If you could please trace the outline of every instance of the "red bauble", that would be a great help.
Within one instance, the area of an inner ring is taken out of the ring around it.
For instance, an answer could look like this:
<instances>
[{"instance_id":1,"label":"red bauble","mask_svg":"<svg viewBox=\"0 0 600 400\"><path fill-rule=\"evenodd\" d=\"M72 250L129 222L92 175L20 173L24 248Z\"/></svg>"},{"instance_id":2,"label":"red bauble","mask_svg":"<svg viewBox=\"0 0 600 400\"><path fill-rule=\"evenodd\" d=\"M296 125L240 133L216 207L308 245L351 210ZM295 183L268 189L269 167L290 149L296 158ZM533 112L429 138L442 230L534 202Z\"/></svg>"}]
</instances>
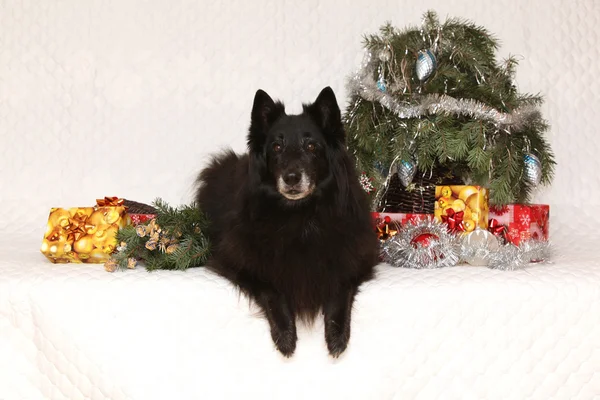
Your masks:
<instances>
[{"instance_id":1,"label":"red bauble","mask_svg":"<svg viewBox=\"0 0 600 400\"><path fill-rule=\"evenodd\" d=\"M415 248L416 248L420 247L425 248L429 247L432 242L432 240L439 240L439 236L436 235L431 233L421 233L413 238L411 241L411 245Z\"/></svg>"}]
</instances>

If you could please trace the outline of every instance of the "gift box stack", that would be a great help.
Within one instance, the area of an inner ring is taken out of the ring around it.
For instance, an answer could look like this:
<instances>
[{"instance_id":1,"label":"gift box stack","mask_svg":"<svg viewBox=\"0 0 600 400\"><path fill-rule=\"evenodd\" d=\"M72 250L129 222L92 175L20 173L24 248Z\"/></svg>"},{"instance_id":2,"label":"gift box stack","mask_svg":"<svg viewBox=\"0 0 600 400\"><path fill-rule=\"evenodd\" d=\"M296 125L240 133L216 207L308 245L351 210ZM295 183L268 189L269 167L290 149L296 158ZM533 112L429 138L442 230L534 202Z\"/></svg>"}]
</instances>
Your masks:
<instances>
[{"instance_id":1,"label":"gift box stack","mask_svg":"<svg viewBox=\"0 0 600 400\"><path fill-rule=\"evenodd\" d=\"M117 246L116 235L119 229L130 224L135 225L146 222L154 217L153 208L143 204L113 197L106 197L97 200L97 204L93 207L52 208L48 218L47 229L42 242L41 251L52 263L104 263L115 250Z\"/></svg>"},{"instance_id":2,"label":"gift box stack","mask_svg":"<svg viewBox=\"0 0 600 400\"><path fill-rule=\"evenodd\" d=\"M484 187L469 185L437 185L430 199L424 199L428 203L433 204L433 213L394 213L377 211L372 213L374 220L375 230L380 240L384 241L396 235L398 231L404 224L430 219L434 219L445 224L450 232L460 235L465 235L477 229L487 230L495 235L499 240L501 244L513 244L517 246L530 239L535 239L545 241L549 240L549 205L535 204L511 204L499 207L489 205L489 191ZM416 209L423 201L419 200L420 204L414 205ZM389 205L389 198L385 203Z\"/></svg>"}]
</instances>

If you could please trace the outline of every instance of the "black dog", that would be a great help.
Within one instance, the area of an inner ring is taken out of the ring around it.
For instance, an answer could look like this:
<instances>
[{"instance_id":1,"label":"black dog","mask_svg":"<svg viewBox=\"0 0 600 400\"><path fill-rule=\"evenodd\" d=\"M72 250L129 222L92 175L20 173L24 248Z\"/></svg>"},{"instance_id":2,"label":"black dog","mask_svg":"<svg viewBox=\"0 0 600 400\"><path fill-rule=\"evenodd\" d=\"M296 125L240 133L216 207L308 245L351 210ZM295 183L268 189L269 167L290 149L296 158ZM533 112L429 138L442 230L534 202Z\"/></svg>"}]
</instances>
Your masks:
<instances>
[{"instance_id":1,"label":"black dog","mask_svg":"<svg viewBox=\"0 0 600 400\"><path fill-rule=\"evenodd\" d=\"M378 243L372 227L368 201L358 181L353 162L346 150L345 137L339 108L333 91L327 86L312 104L303 106L303 113L299 115L286 115L283 104L272 100L264 91L258 90L255 96L248 138L249 154L239 156L230 151L215 158L210 166L200 173L197 201L210 220L213 257L209 267L235 284L261 307L269 322L273 341L283 355L292 356L296 346L296 317L311 322L321 309L325 319L325 337L330 354L336 357L346 349L350 335L351 310L359 285L373 276L373 268L378 261Z\"/></svg>"}]
</instances>

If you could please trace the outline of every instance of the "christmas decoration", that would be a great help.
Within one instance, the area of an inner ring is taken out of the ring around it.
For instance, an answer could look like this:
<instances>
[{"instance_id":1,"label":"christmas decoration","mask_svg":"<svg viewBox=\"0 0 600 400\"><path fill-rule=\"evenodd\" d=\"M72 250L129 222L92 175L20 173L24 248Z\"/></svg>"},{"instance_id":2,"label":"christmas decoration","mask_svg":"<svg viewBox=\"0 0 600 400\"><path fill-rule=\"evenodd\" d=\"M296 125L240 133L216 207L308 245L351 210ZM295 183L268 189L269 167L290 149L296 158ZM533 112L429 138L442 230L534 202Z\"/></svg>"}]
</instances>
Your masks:
<instances>
[{"instance_id":1,"label":"christmas decoration","mask_svg":"<svg viewBox=\"0 0 600 400\"><path fill-rule=\"evenodd\" d=\"M490 225L494 225L501 236L508 242L518 245L522 242L531 239L546 241L549 239L549 219L550 209L549 205L537 204L512 204L501 207L491 207L489 211Z\"/></svg>"},{"instance_id":2,"label":"christmas decoration","mask_svg":"<svg viewBox=\"0 0 600 400\"><path fill-rule=\"evenodd\" d=\"M525 166L524 171L526 181L533 187L538 186L541 180L542 176L542 168L541 164L539 160L535 155L531 154L524 154L524 162Z\"/></svg>"},{"instance_id":3,"label":"christmas decoration","mask_svg":"<svg viewBox=\"0 0 600 400\"><path fill-rule=\"evenodd\" d=\"M447 225L451 232L470 232L479 227L487 230L488 218L488 210L489 210L487 189L478 186L464 185L453 185L451 186L437 186L435 193L436 200L434 214L437 219Z\"/></svg>"},{"instance_id":4,"label":"christmas decoration","mask_svg":"<svg viewBox=\"0 0 600 400\"><path fill-rule=\"evenodd\" d=\"M416 72L417 76L420 81L424 81L429 78L434 71L436 66L436 60L434 54L429 50L423 50L418 53L418 56L416 66Z\"/></svg>"},{"instance_id":5,"label":"christmas decoration","mask_svg":"<svg viewBox=\"0 0 600 400\"><path fill-rule=\"evenodd\" d=\"M498 251L500 247L499 240L490 232L479 228L474 231L469 233L463 237L462 241L461 254L462 259L469 264L475 266L486 266L489 262L489 254Z\"/></svg>"},{"instance_id":6,"label":"christmas decoration","mask_svg":"<svg viewBox=\"0 0 600 400\"><path fill-rule=\"evenodd\" d=\"M381 239L381 259L392 266L407 268L437 268L454 266L463 261L474 266L487 266L494 269L507 270L515 270L525 268L534 263L543 263L548 261L550 257L550 245L547 240L530 239L523 241L517 246L511 243L502 244L501 238L494 235L491 231L479 228L467 234L450 231L447 226L441 223L430 216L416 215L402 219L399 214L373 213L374 220Z\"/></svg>"},{"instance_id":7,"label":"christmas decoration","mask_svg":"<svg viewBox=\"0 0 600 400\"><path fill-rule=\"evenodd\" d=\"M527 267L534 263L541 264L549 261L551 254L551 248L549 242L532 239L521 243L519 246L509 244L500 247L499 251L490 252L486 258L488 259L488 264L490 268L508 271L522 269Z\"/></svg>"},{"instance_id":8,"label":"christmas decoration","mask_svg":"<svg viewBox=\"0 0 600 400\"><path fill-rule=\"evenodd\" d=\"M102 199L98 199L96 207L81 207L65 209L61 208L52 208L49 215L46 232L41 245L41 252L51 261L55 263L102 263L108 260L110 254L115 250L117 243L115 236L118 230L128 223L126 216L126 207L123 200L116 197L106 197Z\"/></svg>"},{"instance_id":9,"label":"christmas decoration","mask_svg":"<svg viewBox=\"0 0 600 400\"><path fill-rule=\"evenodd\" d=\"M428 214L421 214L399 213L387 213L371 212L375 226L383 222L387 221L395 223L399 227L400 227L406 224L424 220L431 219L432 215Z\"/></svg>"},{"instance_id":10,"label":"christmas decoration","mask_svg":"<svg viewBox=\"0 0 600 400\"><path fill-rule=\"evenodd\" d=\"M398 165L397 169L397 173L401 183L406 188L412 181L416 173L417 168L415 163L413 161L401 160Z\"/></svg>"},{"instance_id":11,"label":"christmas decoration","mask_svg":"<svg viewBox=\"0 0 600 400\"><path fill-rule=\"evenodd\" d=\"M152 204L156 210L156 217L148 222L133 226L125 226L118 231L116 239L119 244L117 251L105 264L105 270L112 272L119 268L135 268L138 261L142 261L148 270L162 269L181 270L193 267L203 266L207 261L210 251L210 244L204 232L207 228L208 223L203 214L195 204L174 208L170 206L162 200L158 199Z\"/></svg>"},{"instance_id":12,"label":"christmas decoration","mask_svg":"<svg viewBox=\"0 0 600 400\"><path fill-rule=\"evenodd\" d=\"M392 220L390 216L385 216L376 222L376 232L379 240L384 241L396 235L398 231L398 226L396 222Z\"/></svg>"},{"instance_id":13,"label":"christmas decoration","mask_svg":"<svg viewBox=\"0 0 600 400\"><path fill-rule=\"evenodd\" d=\"M493 218L491 218L488 222L488 231L492 233L498 239L501 244L506 244L507 241L506 236L508 229L505 225L500 224L497 219ZM491 209L490 212L491 214Z\"/></svg>"},{"instance_id":14,"label":"christmas decoration","mask_svg":"<svg viewBox=\"0 0 600 400\"><path fill-rule=\"evenodd\" d=\"M490 199L493 204L523 203L528 200L536 184L550 184L555 163L553 154L543 135L548 127L540 112L541 97L518 93L513 81L517 62L513 57L499 64L495 55L499 43L485 29L467 21L452 18L441 24L434 12L427 12L422 26L398 31L389 24L383 26L379 35L368 35L365 41L366 53L362 67L349 79L348 88L352 97L345 114L349 148L357 159L358 168L371 178L377 190L375 211L414 212L403 204L395 205L387 198L399 191L406 198L421 195L423 204L433 203L424 193L429 189L427 181L420 187L421 177L435 178L437 185L451 185L441 171L450 171L453 179L490 188ZM411 184L404 188L390 187L399 182L375 165L393 167L393 159L410 160L414 156L418 161L418 168ZM525 154L536 155L538 170L529 167L535 163L523 162ZM380 90L378 82L385 82L385 91Z\"/></svg>"},{"instance_id":15,"label":"christmas decoration","mask_svg":"<svg viewBox=\"0 0 600 400\"><path fill-rule=\"evenodd\" d=\"M361 186L365 192L369 193L369 194L375 191L375 189L372 183L372 179L369 178L366 174L362 173L359 177L359 179Z\"/></svg>"},{"instance_id":16,"label":"christmas decoration","mask_svg":"<svg viewBox=\"0 0 600 400\"><path fill-rule=\"evenodd\" d=\"M382 243L382 259L391 265L398 267L423 269L424 268L439 268L453 266L459 261L459 254L458 237L448 232L445 226L432 218L407 224L392 238Z\"/></svg>"}]
</instances>

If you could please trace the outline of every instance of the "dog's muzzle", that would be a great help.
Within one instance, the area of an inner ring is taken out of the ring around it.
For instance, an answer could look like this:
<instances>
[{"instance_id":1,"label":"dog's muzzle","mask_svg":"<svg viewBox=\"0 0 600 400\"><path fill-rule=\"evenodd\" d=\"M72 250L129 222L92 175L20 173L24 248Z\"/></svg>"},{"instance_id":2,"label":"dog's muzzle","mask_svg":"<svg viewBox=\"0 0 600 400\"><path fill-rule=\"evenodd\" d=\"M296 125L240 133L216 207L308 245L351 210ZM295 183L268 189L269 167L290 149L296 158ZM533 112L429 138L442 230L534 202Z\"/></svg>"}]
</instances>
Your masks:
<instances>
[{"instance_id":1,"label":"dog's muzzle","mask_svg":"<svg viewBox=\"0 0 600 400\"><path fill-rule=\"evenodd\" d=\"M312 183L308 175L303 170L293 170L284 172L280 175L277 181L277 189L283 196L290 200L298 200L306 197L311 194L314 189L314 183Z\"/></svg>"}]
</instances>

